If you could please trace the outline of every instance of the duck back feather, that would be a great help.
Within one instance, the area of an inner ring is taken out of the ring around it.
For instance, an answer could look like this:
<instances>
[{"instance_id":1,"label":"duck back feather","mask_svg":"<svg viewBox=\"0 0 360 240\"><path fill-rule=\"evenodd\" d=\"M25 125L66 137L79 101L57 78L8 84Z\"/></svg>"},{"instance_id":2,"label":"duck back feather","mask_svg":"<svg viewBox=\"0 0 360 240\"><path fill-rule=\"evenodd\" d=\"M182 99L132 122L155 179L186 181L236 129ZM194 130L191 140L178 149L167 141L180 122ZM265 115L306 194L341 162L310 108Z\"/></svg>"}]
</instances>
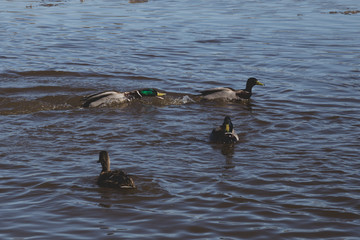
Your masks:
<instances>
[{"instance_id":1,"label":"duck back feather","mask_svg":"<svg viewBox=\"0 0 360 240\"><path fill-rule=\"evenodd\" d=\"M121 188L129 188L127 189L135 188L135 184L133 180L127 173L122 170L114 170L112 171L102 172L99 177L98 180L98 185L102 187Z\"/></svg>"}]
</instances>

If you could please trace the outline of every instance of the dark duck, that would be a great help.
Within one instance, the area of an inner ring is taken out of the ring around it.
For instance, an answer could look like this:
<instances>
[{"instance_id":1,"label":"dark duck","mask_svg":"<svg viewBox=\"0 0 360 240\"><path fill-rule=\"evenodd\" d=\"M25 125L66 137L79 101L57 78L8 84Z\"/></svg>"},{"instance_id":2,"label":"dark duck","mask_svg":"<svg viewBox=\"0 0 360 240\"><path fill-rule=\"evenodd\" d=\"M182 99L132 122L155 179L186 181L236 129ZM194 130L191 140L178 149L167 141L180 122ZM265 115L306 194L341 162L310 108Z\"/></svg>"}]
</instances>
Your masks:
<instances>
[{"instance_id":1,"label":"dark duck","mask_svg":"<svg viewBox=\"0 0 360 240\"><path fill-rule=\"evenodd\" d=\"M226 143L224 144L233 143L239 141L239 138L235 131L233 127L233 125L229 116L226 116L222 125L218 127L213 129L210 136L210 142L217 143Z\"/></svg>"},{"instance_id":2,"label":"dark duck","mask_svg":"<svg viewBox=\"0 0 360 240\"><path fill-rule=\"evenodd\" d=\"M250 98L252 94L252 88L256 85L264 85L264 84L260 82L255 78L252 77L247 80L246 88L241 90L236 90L231 88L225 87L216 88L200 91L202 98L208 100L222 99L225 100L233 100L250 99Z\"/></svg>"},{"instance_id":3,"label":"dark duck","mask_svg":"<svg viewBox=\"0 0 360 240\"><path fill-rule=\"evenodd\" d=\"M102 166L102 170L99 176L97 181L98 185L102 187L121 188L132 189L136 188L133 179L122 170L110 170L110 158L108 152L104 151L100 151L99 155L99 159L98 161Z\"/></svg>"},{"instance_id":4,"label":"dark duck","mask_svg":"<svg viewBox=\"0 0 360 240\"><path fill-rule=\"evenodd\" d=\"M126 92L110 91L106 91L98 93L85 96L84 95L82 107L98 107L107 105L113 103L123 103L132 101L132 100L144 97L157 97L161 98L163 96L167 94L163 93L162 93L155 89L151 88L136 90Z\"/></svg>"}]
</instances>

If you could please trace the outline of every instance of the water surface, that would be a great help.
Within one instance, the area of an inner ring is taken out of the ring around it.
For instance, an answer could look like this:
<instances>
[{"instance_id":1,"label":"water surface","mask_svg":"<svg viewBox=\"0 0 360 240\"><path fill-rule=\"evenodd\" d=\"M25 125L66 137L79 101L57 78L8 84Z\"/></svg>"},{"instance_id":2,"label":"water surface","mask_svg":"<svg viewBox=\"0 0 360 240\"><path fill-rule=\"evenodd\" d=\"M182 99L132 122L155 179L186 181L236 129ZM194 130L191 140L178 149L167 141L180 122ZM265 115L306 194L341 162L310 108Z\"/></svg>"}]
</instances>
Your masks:
<instances>
[{"instance_id":1,"label":"water surface","mask_svg":"<svg viewBox=\"0 0 360 240\"><path fill-rule=\"evenodd\" d=\"M3 1L0 13L0 116L1 130L0 145L1 239L8 239L246 239L358 239L360 220L359 160L360 52L360 3L354 0L313 2L293 0L271 1L117 1L111 0ZM168 93L165 99L143 99L129 103L92 109L81 108L81 96L105 90L127 91L146 87L155 87ZM133 175L137 190L123 191L98 187L95 182L101 168L97 162L99 150L109 150L113 168L122 168ZM202 101L196 96L198 90L224 86L242 89L248 77L257 77L265 86L255 86L252 99L246 102ZM220 125L226 115L230 115L241 141L234 146L211 145L207 140L212 128Z\"/></svg>"}]
</instances>

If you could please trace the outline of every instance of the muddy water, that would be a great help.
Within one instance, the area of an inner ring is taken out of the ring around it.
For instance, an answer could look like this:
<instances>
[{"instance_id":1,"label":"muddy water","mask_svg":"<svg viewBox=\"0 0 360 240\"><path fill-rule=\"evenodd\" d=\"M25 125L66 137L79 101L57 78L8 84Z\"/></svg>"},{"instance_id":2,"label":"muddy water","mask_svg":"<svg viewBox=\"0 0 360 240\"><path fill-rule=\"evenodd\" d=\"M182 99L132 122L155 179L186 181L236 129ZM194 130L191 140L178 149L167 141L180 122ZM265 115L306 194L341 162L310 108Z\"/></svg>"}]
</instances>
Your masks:
<instances>
[{"instance_id":1,"label":"muddy water","mask_svg":"<svg viewBox=\"0 0 360 240\"><path fill-rule=\"evenodd\" d=\"M277 2L263 1L101 1L4 1L0 13L0 127L0 191L1 239L10 239L286 239L356 239L360 237L359 176L360 41L360 4L356 1L328 1L314 2L287 0ZM82 96L104 90L127 91L145 87L154 87L169 93L164 99L146 98L129 103L90 109L81 108ZM98 187L95 182L101 168L97 161L99 150L109 150L113 168L122 168L133 175L138 189L123 191ZM197 90L223 86L244 88L246 79L251 76L259 78L266 86L255 86L252 99L246 102L202 101L197 97ZM241 141L233 146L210 144L207 140L212 129L221 124L225 115L230 115Z\"/></svg>"}]
</instances>

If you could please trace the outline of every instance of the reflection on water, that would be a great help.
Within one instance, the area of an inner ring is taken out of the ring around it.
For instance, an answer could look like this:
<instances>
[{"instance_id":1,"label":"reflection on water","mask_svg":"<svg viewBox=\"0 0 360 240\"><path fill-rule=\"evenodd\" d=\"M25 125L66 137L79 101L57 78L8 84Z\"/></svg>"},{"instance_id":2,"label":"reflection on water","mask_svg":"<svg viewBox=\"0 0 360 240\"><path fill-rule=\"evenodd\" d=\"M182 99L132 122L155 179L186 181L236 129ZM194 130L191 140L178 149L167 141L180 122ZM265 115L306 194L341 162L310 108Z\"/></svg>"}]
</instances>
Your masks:
<instances>
[{"instance_id":1,"label":"reflection on water","mask_svg":"<svg viewBox=\"0 0 360 240\"><path fill-rule=\"evenodd\" d=\"M223 144L223 146L221 148L221 153L227 157L227 159L232 157L234 153L235 146L234 142L233 144Z\"/></svg>"},{"instance_id":2,"label":"reflection on water","mask_svg":"<svg viewBox=\"0 0 360 240\"><path fill-rule=\"evenodd\" d=\"M0 145L1 239L90 239L218 239L222 238L235 239L357 239L359 222L358 192L359 180L359 86L358 82L360 45L358 13L359 3L353 0L312 2L288 0L279 2L265 1L113 1L75 1L2 1L0 24L0 118L1 126ZM126 91L150 87L167 91L164 99L144 98L124 104L117 104L90 109L80 107L83 95L109 90ZM95 182L100 170L96 162L99 150L111 151L113 168L121 168L132 174L138 189L125 191L99 187ZM252 99L247 101L204 101L198 95L200 90L218 87L244 88L246 79L251 76L261 79L267 86L254 89ZM208 139L213 127L222 122L225 116L230 116L240 139L237 144L211 144Z\"/></svg>"}]
</instances>

